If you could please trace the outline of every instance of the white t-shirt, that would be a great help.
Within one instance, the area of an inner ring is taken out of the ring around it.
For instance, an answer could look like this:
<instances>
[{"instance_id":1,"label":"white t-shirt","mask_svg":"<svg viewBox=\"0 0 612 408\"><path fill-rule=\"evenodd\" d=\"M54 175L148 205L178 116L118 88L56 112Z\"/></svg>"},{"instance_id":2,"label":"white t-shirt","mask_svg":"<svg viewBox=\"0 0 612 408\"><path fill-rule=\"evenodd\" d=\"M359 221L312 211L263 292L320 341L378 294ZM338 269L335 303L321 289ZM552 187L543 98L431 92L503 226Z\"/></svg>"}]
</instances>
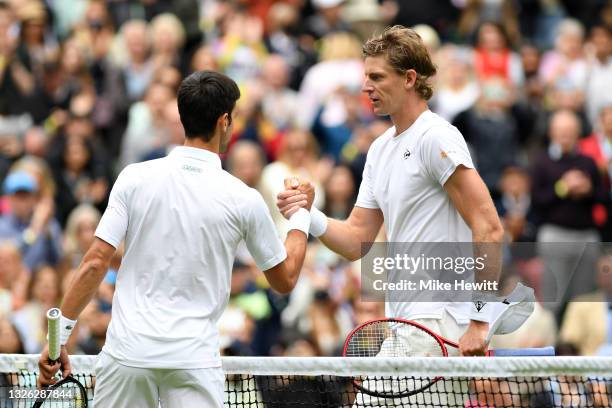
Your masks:
<instances>
[{"instance_id":1,"label":"white t-shirt","mask_svg":"<svg viewBox=\"0 0 612 408\"><path fill-rule=\"evenodd\" d=\"M459 165L474 168L466 143L460 132L441 117L430 111L424 111L409 128L395 137L395 127L391 128L373 142L368 153L356 206L364 208L380 209L384 217L389 242L408 243L439 242L472 242L472 232L453 204L443 186ZM460 323L468 323L471 303L467 302L438 302L434 303L420 302L387 302L386 309L387 316L410 319L421 318L442 318L445 308Z\"/></svg>"},{"instance_id":2,"label":"white t-shirt","mask_svg":"<svg viewBox=\"0 0 612 408\"><path fill-rule=\"evenodd\" d=\"M222 169L219 156L206 150L181 146L176 148L165 158L130 165L121 172L112 190L108 206L94 235L116 247L125 237L125 254L118 274L112 309L112 318L107 334L104 350L124 365L147 368L204 368L220 366L219 342L216 324L229 299L232 266L239 243L244 240L258 267L262 270L270 269L286 258L286 251L278 236L266 205L259 193Z\"/></svg>"}]
</instances>

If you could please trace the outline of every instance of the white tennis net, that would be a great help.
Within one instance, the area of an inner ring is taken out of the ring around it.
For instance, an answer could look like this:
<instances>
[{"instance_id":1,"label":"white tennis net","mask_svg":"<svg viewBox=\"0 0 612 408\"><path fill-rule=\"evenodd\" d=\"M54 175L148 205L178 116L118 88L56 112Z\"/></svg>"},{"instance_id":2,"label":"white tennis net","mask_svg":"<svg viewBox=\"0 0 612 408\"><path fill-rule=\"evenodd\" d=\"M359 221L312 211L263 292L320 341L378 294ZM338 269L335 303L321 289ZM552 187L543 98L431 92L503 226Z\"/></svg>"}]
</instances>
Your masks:
<instances>
[{"instance_id":1,"label":"white tennis net","mask_svg":"<svg viewBox=\"0 0 612 408\"><path fill-rule=\"evenodd\" d=\"M314 407L403 407L407 406L436 407L612 407L612 358L563 357L451 358L309 358L287 357L223 357L223 369L226 375L225 390L225 403L227 407L269 408ZM36 382L38 355L0 355L0 408L32 407L32 400L10 397L16 394L10 390L33 388ZM385 399L369 397L355 387L353 380L365 378L369 381L380 381L380 387L385 387L391 380L414 381L438 379L432 387L406 398ZM76 356L70 356L74 374L88 390L90 400L95 394L95 356ZM58 402L55 407L65 406Z\"/></svg>"}]
</instances>

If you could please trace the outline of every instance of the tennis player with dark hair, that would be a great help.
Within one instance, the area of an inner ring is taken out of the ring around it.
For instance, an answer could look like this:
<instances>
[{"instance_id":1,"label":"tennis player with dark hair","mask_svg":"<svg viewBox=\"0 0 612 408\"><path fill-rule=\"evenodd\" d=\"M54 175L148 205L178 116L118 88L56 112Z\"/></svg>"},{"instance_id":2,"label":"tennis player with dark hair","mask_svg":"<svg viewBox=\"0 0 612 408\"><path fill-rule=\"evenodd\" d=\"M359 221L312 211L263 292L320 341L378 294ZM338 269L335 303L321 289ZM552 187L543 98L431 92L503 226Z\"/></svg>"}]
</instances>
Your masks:
<instances>
[{"instance_id":1,"label":"tennis player with dark hair","mask_svg":"<svg viewBox=\"0 0 612 408\"><path fill-rule=\"evenodd\" d=\"M286 294L294 287L304 260L310 215L306 208L291 217L291 228L283 245L278 236L267 207L259 193L222 169L218 153L225 148L232 131L232 113L240 94L236 83L221 73L205 71L192 74L183 81L178 92L178 106L186 137L184 145L176 148L165 158L129 165L121 172L112 190L108 206L96 230L96 239L86 254L67 292L62 305L61 344L65 345L78 316L92 298L105 275L117 246L125 239L125 253L118 274L112 308L112 317L105 344L96 364L96 388L94 404L99 407L156 407L159 401L163 407L223 407L224 376L221 367L217 322L229 300L231 269L239 243L244 240L257 265L275 290ZM64 376L71 371L66 349L62 347L60 363L48 364L48 350L44 350L39 361L41 386L54 383L52 376L62 367ZM310 186L300 195L302 207L310 208L315 192Z\"/></svg>"},{"instance_id":2,"label":"tennis player with dark hair","mask_svg":"<svg viewBox=\"0 0 612 408\"><path fill-rule=\"evenodd\" d=\"M473 164L465 140L457 129L428 109L427 101L431 98L433 91L429 81L437 72L423 41L414 30L395 25L369 40L362 46L365 59L365 78L362 90L370 99L375 115L390 116L394 126L374 141L368 152L363 177L355 207L346 221L330 219L314 208L311 212L310 232L321 240L328 248L350 260L359 259L362 255L362 243L372 243L384 223L387 229L388 241L405 243L452 242L499 243L503 237L503 229L489 193ZM386 302L386 317L415 320L441 335L459 343L461 355L484 355L487 348L486 339L489 326L488 308L468 302ZM278 207L285 216L291 215L297 208L293 201L301 201L301 193L298 188L285 190L278 195ZM493 270L500 265L491 265Z\"/></svg>"}]
</instances>

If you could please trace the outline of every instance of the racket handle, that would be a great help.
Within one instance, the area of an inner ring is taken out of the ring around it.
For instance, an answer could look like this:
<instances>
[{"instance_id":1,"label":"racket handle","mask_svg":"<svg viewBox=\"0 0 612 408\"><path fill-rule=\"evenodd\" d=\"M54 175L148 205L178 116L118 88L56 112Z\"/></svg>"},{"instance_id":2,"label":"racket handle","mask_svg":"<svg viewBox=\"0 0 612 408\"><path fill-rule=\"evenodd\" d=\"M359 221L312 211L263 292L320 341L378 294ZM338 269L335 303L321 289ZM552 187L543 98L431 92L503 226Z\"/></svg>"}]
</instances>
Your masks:
<instances>
[{"instance_id":1,"label":"racket handle","mask_svg":"<svg viewBox=\"0 0 612 408\"><path fill-rule=\"evenodd\" d=\"M554 347L550 346L549 347L535 348L528 348L506 349L494 349L488 351L488 356L497 357L510 357L543 356L555 356L555 351Z\"/></svg>"}]
</instances>

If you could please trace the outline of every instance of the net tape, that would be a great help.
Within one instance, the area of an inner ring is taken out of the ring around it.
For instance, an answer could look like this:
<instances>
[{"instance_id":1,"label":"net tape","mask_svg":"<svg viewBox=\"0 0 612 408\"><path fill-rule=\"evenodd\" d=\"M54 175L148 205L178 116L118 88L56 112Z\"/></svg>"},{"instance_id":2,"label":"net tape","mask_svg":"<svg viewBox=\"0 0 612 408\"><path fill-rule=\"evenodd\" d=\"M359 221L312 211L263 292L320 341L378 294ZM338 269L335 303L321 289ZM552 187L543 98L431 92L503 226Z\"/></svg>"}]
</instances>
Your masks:
<instances>
[{"instance_id":1,"label":"net tape","mask_svg":"<svg viewBox=\"0 0 612 408\"><path fill-rule=\"evenodd\" d=\"M612 358L562 357L522 358L459 358L379 358L223 357L223 369L226 375L225 392L225 407L281 408L298 407L452 407L591 407L612 406ZM0 355L0 408L30 407L32 402L9 400L7 391L12 385L33 386L36 378L38 355ZM393 389L398 382L415 381L438 376L445 377L425 391L409 398L379 399L359 392L353 385L352 380L358 378L374 383L377 389ZM95 380L93 376L96 356L71 356L73 371L88 390L91 399L93 395ZM66 403L48 406L66 407Z\"/></svg>"}]
</instances>

